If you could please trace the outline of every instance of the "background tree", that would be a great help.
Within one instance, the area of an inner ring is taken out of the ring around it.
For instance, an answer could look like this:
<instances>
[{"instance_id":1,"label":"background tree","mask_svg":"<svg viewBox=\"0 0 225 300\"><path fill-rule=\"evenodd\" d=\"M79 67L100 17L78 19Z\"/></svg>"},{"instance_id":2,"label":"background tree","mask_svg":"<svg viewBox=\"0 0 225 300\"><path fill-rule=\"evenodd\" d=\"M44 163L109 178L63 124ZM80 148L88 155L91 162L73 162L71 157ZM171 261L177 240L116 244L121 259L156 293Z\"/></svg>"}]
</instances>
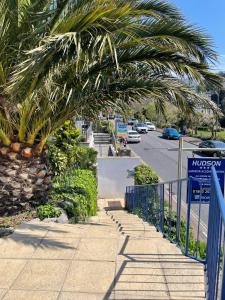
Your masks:
<instances>
[{"instance_id":1,"label":"background tree","mask_svg":"<svg viewBox=\"0 0 225 300\"><path fill-rule=\"evenodd\" d=\"M155 0L140 1L136 0L62 0L53 5L51 0L34 0L26 1L0 0L0 51L1 105L0 109L1 169L0 174L1 202L9 203L9 207L15 209L24 207L24 202L37 203L43 199L50 180L45 163L45 146L48 139L68 119L77 114L93 118L102 110L112 107L127 108L135 101L153 101L159 111L164 111L166 101L187 112L192 112L195 106L202 103L216 109L215 105L203 97L198 95L189 83L197 83L203 87L208 84L220 86L220 78L210 71L209 62L216 61L216 54L212 47L210 39L200 30L186 23L178 10L166 2Z\"/></svg>"}]
</instances>

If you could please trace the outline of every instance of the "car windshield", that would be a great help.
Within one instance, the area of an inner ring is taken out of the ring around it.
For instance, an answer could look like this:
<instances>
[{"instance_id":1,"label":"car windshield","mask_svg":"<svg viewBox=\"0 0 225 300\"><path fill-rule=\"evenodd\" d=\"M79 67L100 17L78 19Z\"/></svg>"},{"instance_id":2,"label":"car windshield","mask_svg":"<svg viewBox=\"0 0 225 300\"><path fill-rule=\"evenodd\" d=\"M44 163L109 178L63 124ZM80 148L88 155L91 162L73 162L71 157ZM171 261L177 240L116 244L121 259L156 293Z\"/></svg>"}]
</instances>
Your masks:
<instances>
[{"instance_id":1,"label":"car windshield","mask_svg":"<svg viewBox=\"0 0 225 300\"><path fill-rule=\"evenodd\" d=\"M134 131L129 131L128 134L131 135L139 135L138 132Z\"/></svg>"},{"instance_id":2,"label":"car windshield","mask_svg":"<svg viewBox=\"0 0 225 300\"><path fill-rule=\"evenodd\" d=\"M168 131L170 133L176 133L177 135L178 131L174 128L169 128Z\"/></svg>"},{"instance_id":3,"label":"car windshield","mask_svg":"<svg viewBox=\"0 0 225 300\"><path fill-rule=\"evenodd\" d=\"M147 125L152 125L154 124L150 122L146 122Z\"/></svg>"},{"instance_id":4,"label":"car windshield","mask_svg":"<svg viewBox=\"0 0 225 300\"><path fill-rule=\"evenodd\" d=\"M145 124L141 123L137 124L138 127L145 127Z\"/></svg>"}]
</instances>

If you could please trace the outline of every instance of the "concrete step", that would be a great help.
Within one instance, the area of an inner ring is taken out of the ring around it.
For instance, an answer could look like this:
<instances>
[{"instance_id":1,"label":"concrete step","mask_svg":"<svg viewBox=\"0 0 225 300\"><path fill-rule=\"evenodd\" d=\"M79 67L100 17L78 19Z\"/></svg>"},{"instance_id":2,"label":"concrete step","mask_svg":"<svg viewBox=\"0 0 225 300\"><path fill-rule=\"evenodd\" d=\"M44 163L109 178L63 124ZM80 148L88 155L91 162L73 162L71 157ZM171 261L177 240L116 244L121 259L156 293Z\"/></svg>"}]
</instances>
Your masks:
<instances>
[{"instance_id":1,"label":"concrete step","mask_svg":"<svg viewBox=\"0 0 225 300\"><path fill-rule=\"evenodd\" d=\"M205 299L204 272L204 266L196 261L184 256L178 248L163 237L161 233L157 231L155 227L145 222L137 216L129 213L124 210L108 210L106 212L110 219L118 225L118 229L124 239L121 244L121 249L117 261L117 273L115 280L113 292L116 300L129 299L173 300L192 300L197 299L201 300Z\"/></svg>"},{"instance_id":2,"label":"concrete step","mask_svg":"<svg viewBox=\"0 0 225 300\"><path fill-rule=\"evenodd\" d=\"M97 144L110 144L111 139L110 134L104 133L94 133L94 143Z\"/></svg>"},{"instance_id":3,"label":"concrete step","mask_svg":"<svg viewBox=\"0 0 225 300\"><path fill-rule=\"evenodd\" d=\"M94 141L94 144L97 145L102 145L100 144L104 145L102 144L106 145L109 145L110 143L110 141Z\"/></svg>"}]
</instances>

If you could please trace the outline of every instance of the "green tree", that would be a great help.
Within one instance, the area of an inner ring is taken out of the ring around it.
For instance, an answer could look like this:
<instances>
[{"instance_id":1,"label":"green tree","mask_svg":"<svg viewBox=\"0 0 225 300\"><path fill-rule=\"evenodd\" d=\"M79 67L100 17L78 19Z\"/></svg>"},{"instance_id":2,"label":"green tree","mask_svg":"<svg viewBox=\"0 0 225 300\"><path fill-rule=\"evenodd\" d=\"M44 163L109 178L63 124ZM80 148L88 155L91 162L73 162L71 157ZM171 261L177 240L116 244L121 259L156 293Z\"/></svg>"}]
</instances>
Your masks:
<instances>
[{"instance_id":1,"label":"green tree","mask_svg":"<svg viewBox=\"0 0 225 300\"><path fill-rule=\"evenodd\" d=\"M191 83L197 83L203 87L207 84L220 85L219 77L210 71L208 61L216 61L216 54L212 47L210 39L201 30L186 24L182 16L176 8L166 2L158 0L110 0L64 0L60 1L44 0L0 0L0 15L0 120L1 158L0 187L5 189L0 196L1 202L8 203L13 210L24 206L24 201L36 203L45 197L45 192L48 188L49 179L45 162L45 146L49 137L64 124L66 120L77 114L92 118L100 111L109 107L127 109L133 102L151 99L162 112L166 101L184 110L191 111L195 105L203 102L214 108L212 103L198 95L184 79L188 78Z\"/></svg>"}]
</instances>

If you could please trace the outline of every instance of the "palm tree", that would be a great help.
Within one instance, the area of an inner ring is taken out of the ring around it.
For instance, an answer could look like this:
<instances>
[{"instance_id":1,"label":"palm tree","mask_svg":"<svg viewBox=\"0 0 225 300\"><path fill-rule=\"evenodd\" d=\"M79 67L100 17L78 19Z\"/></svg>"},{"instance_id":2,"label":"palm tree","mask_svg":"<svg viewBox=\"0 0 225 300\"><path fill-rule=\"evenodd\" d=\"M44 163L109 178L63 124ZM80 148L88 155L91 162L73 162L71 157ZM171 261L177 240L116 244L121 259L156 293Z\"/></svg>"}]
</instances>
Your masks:
<instances>
[{"instance_id":1,"label":"palm tree","mask_svg":"<svg viewBox=\"0 0 225 300\"><path fill-rule=\"evenodd\" d=\"M1 156L0 187L2 191L0 196L5 210L5 202L14 211L27 203L35 203L44 198L50 179L46 170L45 157L45 146L48 139L70 117L77 114L94 117L98 111L110 105L123 109L136 101L154 101L159 109L163 111L165 102L169 102L186 111L192 111L200 101L215 109L214 104L199 96L191 86L197 84L204 86L208 84L220 85L220 77L210 72L209 64L216 60L216 54L213 49L211 41L201 30L186 24L180 12L168 3L158 0L63 0L59 1L41 0L20 1L2 0L0 6L1 15L0 22L0 68L1 92L0 122Z\"/></svg>"}]
</instances>

